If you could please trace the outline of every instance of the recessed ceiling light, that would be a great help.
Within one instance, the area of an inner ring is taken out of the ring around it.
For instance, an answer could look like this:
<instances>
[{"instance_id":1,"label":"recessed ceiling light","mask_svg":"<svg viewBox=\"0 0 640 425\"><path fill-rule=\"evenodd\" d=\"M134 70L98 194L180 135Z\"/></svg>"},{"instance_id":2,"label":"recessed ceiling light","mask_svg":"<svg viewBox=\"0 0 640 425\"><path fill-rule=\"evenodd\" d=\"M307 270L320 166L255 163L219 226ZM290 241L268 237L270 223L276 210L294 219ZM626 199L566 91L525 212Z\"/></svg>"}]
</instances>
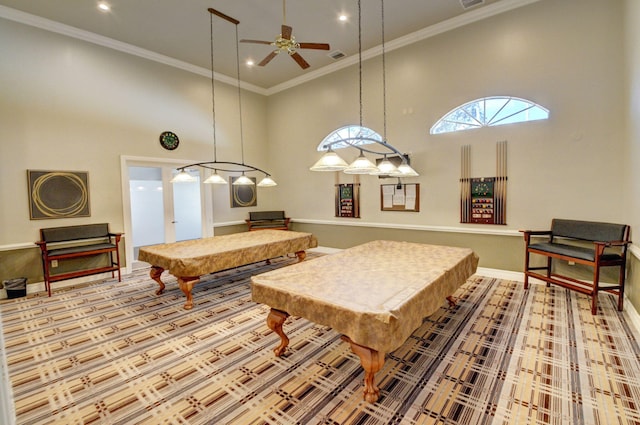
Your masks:
<instances>
[{"instance_id":1,"label":"recessed ceiling light","mask_svg":"<svg viewBox=\"0 0 640 425\"><path fill-rule=\"evenodd\" d=\"M100 11L106 12L110 11L110 6L108 3L104 2L99 2L97 6Z\"/></svg>"},{"instance_id":2,"label":"recessed ceiling light","mask_svg":"<svg viewBox=\"0 0 640 425\"><path fill-rule=\"evenodd\" d=\"M253 60L252 59L248 59L246 62L246 65L250 67L254 65L255 64Z\"/></svg>"},{"instance_id":3,"label":"recessed ceiling light","mask_svg":"<svg viewBox=\"0 0 640 425\"><path fill-rule=\"evenodd\" d=\"M338 20L342 22L346 22L348 20L348 16L344 14L340 14L342 15L339 15Z\"/></svg>"}]
</instances>

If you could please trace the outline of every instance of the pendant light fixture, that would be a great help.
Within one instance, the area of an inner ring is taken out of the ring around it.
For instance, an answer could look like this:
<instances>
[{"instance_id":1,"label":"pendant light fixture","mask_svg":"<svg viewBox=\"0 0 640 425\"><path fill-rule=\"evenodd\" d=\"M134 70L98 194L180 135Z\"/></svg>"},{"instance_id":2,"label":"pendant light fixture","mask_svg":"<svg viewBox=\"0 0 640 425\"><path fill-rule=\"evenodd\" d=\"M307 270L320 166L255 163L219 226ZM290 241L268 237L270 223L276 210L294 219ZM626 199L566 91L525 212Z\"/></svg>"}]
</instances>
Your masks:
<instances>
[{"instance_id":1,"label":"pendant light fixture","mask_svg":"<svg viewBox=\"0 0 640 425\"><path fill-rule=\"evenodd\" d=\"M262 187L270 187L278 185L267 172L257 167L244 163L244 145L242 111L242 97L240 79L240 68L239 51L238 28L239 21L212 8L207 8L210 15L210 54L211 76L212 108L213 150L213 161L202 162L191 164L177 168L179 172L170 182L187 182L196 180L187 170L194 167L198 167L212 170L212 174L202 183L213 184L227 184L227 180L219 174L220 171L230 173L242 173L239 177L234 180L233 185L254 185L253 180L244 174L256 171L264 174L264 178L256 185ZM238 92L238 105L240 134L241 162L222 161L218 161L217 156L216 131L215 98L215 91L214 44L213 29L214 15L227 21L235 25L236 69L237 73L236 77Z\"/></svg>"},{"instance_id":2,"label":"pendant light fixture","mask_svg":"<svg viewBox=\"0 0 640 425\"><path fill-rule=\"evenodd\" d=\"M358 136L350 138L335 140L324 145L327 151L309 170L314 171L341 171L348 174L386 175L396 177L413 177L419 175L409 164L407 155L402 153L387 142L386 105L386 75L384 21L384 0L381 0L382 45L383 95L383 136L381 141L374 138ZM362 73L362 23L361 0L358 0L358 45L359 85L359 126L363 129ZM346 144L359 150L359 155L351 164L347 164L338 154L333 151L333 146L339 144ZM365 156L365 152L383 156L377 165ZM385 149L381 151L365 147L374 143L380 145ZM391 159L397 159L400 164L396 166Z\"/></svg>"}]
</instances>

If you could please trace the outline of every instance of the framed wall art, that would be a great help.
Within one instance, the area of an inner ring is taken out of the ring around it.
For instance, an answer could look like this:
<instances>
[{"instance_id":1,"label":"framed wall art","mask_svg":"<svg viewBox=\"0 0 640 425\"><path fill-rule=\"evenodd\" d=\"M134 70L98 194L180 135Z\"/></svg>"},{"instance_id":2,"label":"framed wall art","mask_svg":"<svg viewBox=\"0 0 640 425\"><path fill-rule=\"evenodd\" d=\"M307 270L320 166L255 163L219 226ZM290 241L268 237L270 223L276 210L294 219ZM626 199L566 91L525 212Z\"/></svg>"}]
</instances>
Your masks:
<instances>
[{"instance_id":1,"label":"framed wall art","mask_svg":"<svg viewBox=\"0 0 640 425\"><path fill-rule=\"evenodd\" d=\"M257 205L256 177L249 177L253 183L252 185L236 185L232 184L241 176L230 176L231 185L230 183L231 197L231 208L242 207L249 207Z\"/></svg>"},{"instance_id":2,"label":"framed wall art","mask_svg":"<svg viewBox=\"0 0 640 425\"><path fill-rule=\"evenodd\" d=\"M43 219L65 218L78 217L90 217L90 206L88 172L84 171L55 171L27 170L30 220Z\"/></svg>"}]
</instances>

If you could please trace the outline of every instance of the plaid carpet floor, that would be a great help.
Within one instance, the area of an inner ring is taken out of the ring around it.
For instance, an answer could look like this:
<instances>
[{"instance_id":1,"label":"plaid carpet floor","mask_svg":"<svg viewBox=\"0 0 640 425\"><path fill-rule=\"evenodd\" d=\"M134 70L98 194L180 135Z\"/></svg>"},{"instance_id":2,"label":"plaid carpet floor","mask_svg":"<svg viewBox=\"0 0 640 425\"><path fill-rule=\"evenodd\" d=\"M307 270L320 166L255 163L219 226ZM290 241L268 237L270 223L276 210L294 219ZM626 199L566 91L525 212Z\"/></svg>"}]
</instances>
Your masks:
<instances>
[{"instance_id":1,"label":"plaid carpet floor","mask_svg":"<svg viewBox=\"0 0 640 425\"><path fill-rule=\"evenodd\" d=\"M382 394L375 406L362 401L363 372L358 359L335 331L300 318L289 318L284 328L292 341L285 357L275 358L272 351L280 339L266 327L267 307L250 302L249 276L293 263L297 260L284 257L272 261L206 276L194 289L194 310L183 311L184 296L169 275L166 294L155 296L156 286L145 270L133 272L122 283L112 280L55 293L53 297L37 296L0 303L8 366L18 424L130 424L582 424L640 424L640 350L636 339L610 296L602 294L598 316L590 315L588 298L564 289L534 285L525 293L521 283L473 276L455 295L459 304L450 310L446 305L422 324L398 351L388 354L383 369L375 375Z\"/></svg>"}]
</instances>

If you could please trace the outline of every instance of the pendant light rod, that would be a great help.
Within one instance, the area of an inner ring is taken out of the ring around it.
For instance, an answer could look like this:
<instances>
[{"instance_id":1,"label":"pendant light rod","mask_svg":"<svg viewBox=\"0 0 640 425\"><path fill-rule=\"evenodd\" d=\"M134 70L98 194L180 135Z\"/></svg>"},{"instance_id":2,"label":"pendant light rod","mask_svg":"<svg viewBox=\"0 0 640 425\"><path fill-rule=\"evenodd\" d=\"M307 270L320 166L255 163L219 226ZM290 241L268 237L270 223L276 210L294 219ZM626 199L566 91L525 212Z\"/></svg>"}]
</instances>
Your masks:
<instances>
[{"instance_id":1,"label":"pendant light rod","mask_svg":"<svg viewBox=\"0 0 640 425\"><path fill-rule=\"evenodd\" d=\"M341 143L347 143L352 147L372 154L379 155L388 155L394 153L398 155L405 155L393 146L385 141L380 141L380 140L368 137L354 137L356 138L343 139L337 140L323 145L323 148L331 149L335 145ZM382 146L389 150L389 152L382 152L365 147L369 145L359 145L356 143L363 141L363 140L373 142Z\"/></svg>"},{"instance_id":2,"label":"pendant light rod","mask_svg":"<svg viewBox=\"0 0 640 425\"><path fill-rule=\"evenodd\" d=\"M236 50L236 66L237 76L238 98L239 119L240 131L241 155L242 164L244 164L244 154L243 131L242 106L242 99L240 79L240 62L239 49L238 26L236 23L235 28Z\"/></svg>"},{"instance_id":3,"label":"pendant light rod","mask_svg":"<svg viewBox=\"0 0 640 425\"><path fill-rule=\"evenodd\" d=\"M205 162L195 163L176 168L180 171L184 171L189 168L194 167L198 167L215 170L227 172L244 172L257 171L263 173L267 176L270 176L270 174L264 170L257 167L246 164L229 161L209 161ZM236 168L232 168L228 169L222 168L218 165L226 166L245 167L241 169Z\"/></svg>"},{"instance_id":4,"label":"pendant light rod","mask_svg":"<svg viewBox=\"0 0 640 425\"><path fill-rule=\"evenodd\" d=\"M363 126L363 114L362 75L362 21L361 4L361 0L358 0L358 49L359 79L359 124L362 129Z\"/></svg>"},{"instance_id":5,"label":"pendant light rod","mask_svg":"<svg viewBox=\"0 0 640 425\"><path fill-rule=\"evenodd\" d=\"M381 45L382 49L382 77L383 99L383 141L386 142L387 138L387 130L386 107L386 72L385 49L385 25L384 4L384 0L381 0L381 33L382 41Z\"/></svg>"},{"instance_id":6,"label":"pendant light rod","mask_svg":"<svg viewBox=\"0 0 640 425\"><path fill-rule=\"evenodd\" d=\"M212 118L213 140L214 161L217 161L217 154L216 131L216 124L215 101L215 93L214 58L214 54L213 21L213 14L219 16L220 12L218 12L213 9L209 9L210 13L210 56L211 78L212 109Z\"/></svg>"},{"instance_id":7,"label":"pendant light rod","mask_svg":"<svg viewBox=\"0 0 640 425\"><path fill-rule=\"evenodd\" d=\"M283 25L286 25L286 0L283 0Z\"/></svg>"},{"instance_id":8,"label":"pendant light rod","mask_svg":"<svg viewBox=\"0 0 640 425\"><path fill-rule=\"evenodd\" d=\"M382 176L415 177L419 175L409 164L408 154L404 154L387 142L386 99L386 74L384 20L384 0L381 0L382 44L383 131L382 139L361 136L343 138L324 144L321 149L327 152L309 169L313 171L325 172L334 171L341 171L347 174L365 174ZM357 0L358 12L358 53L359 113L360 127L363 128L363 111L362 54L362 1ZM358 149L360 153L353 163L348 164L333 150L333 146L342 144ZM364 152L383 156L376 165L364 156ZM395 164L386 157L395 153L401 160L400 166ZM383 146L387 151L381 152L370 147L365 147L373 144Z\"/></svg>"},{"instance_id":9,"label":"pendant light rod","mask_svg":"<svg viewBox=\"0 0 640 425\"><path fill-rule=\"evenodd\" d=\"M224 184L226 181L216 173L220 171L234 173L242 173L243 177L245 173L254 171L263 173L266 176L256 185L262 187L269 187L277 185L269 173L262 169L251 165L245 164L244 153L241 91L239 46L238 27L239 21L213 8L207 8L210 15L210 43L211 49L210 54L211 76L212 107L213 153L213 161L206 161L190 164L177 168L180 177L172 179L172 182L185 181L194 181L194 178L188 179L188 174L187 169L197 167L214 170L214 174L207 178L204 183ZM235 25L236 59L236 69L238 93L238 103L240 132L241 154L241 162L227 161L218 161L217 156L216 128L215 97L214 38L213 15L221 18Z\"/></svg>"},{"instance_id":10,"label":"pendant light rod","mask_svg":"<svg viewBox=\"0 0 640 425\"><path fill-rule=\"evenodd\" d=\"M217 10L212 8L208 8L208 11L212 14L224 19L230 22L235 25L237 25L241 22Z\"/></svg>"}]
</instances>

